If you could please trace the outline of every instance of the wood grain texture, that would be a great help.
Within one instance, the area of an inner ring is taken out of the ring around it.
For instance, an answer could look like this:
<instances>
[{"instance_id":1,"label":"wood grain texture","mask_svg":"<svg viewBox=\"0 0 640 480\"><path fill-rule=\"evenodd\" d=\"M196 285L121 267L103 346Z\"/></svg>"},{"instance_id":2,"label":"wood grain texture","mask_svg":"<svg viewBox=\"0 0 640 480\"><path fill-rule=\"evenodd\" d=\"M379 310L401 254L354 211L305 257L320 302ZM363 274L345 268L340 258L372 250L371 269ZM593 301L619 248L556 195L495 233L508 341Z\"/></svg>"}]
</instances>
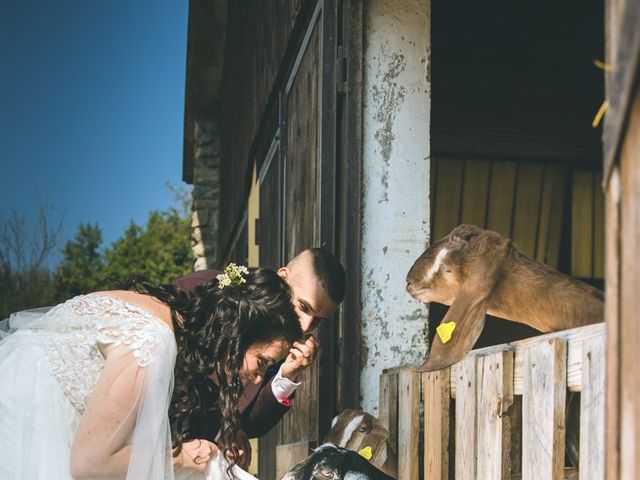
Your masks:
<instances>
[{"instance_id":1,"label":"wood grain texture","mask_svg":"<svg viewBox=\"0 0 640 480\"><path fill-rule=\"evenodd\" d=\"M484 479L509 480L511 475L510 447L511 443L511 425L509 411L513 403L513 351L505 351L477 358L477 478Z\"/></svg>"},{"instance_id":2,"label":"wood grain texture","mask_svg":"<svg viewBox=\"0 0 640 480\"><path fill-rule=\"evenodd\" d=\"M517 244L524 254L531 258L535 257L535 248L538 226L538 220L540 212L540 201L542 189L543 165L531 164L519 164L517 172L517 180L515 200L515 211L512 228L511 239Z\"/></svg>"},{"instance_id":3,"label":"wood grain texture","mask_svg":"<svg viewBox=\"0 0 640 480\"><path fill-rule=\"evenodd\" d=\"M437 240L445 236L456 226L460 223L460 214L462 187L462 180L464 164L463 160L457 160L446 158L437 158L437 175L436 188L434 194L434 208L433 231L432 240Z\"/></svg>"},{"instance_id":4,"label":"wood grain texture","mask_svg":"<svg viewBox=\"0 0 640 480\"><path fill-rule=\"evenodd\" d=\"M476 473L477 434L476 425L477 380L476 371L476 356L472 354L457 364L458 368L455 373L455 379L457 394L455 408L455 480L473 480L477 478Z\"/></svg>"},{"instance_id":5,"label":"wood grain texture","mask_svg":"<svg viewBox=\"0 0 640 480\"><path fill-rule=\"evenodd\" d=\"M593 189L594 175L592 172L577 171L573 173L572 184L571 248L571 275L576 277L587 278L591 278L593 274L593 224L594 220L593 213L593 199L594 193Z\"/></svg>"},{"instance_id":6,"label":"wood grain texture","mask_svg":"<svg viewBox=\"0 0 640 480\"><path fill-rule=\"evenodd\" d=\"M450 368L434 372L427 372L422 374L422 382L424 414L424 480L447 480L449 472L450 408Z\"/></svg>"},{"instance_id":7,"label":"wood grain texture","mask_svg":"<svg viewBox=\"0 0 640 480\"><path fill-rule=\"evenodd\" d=\"M620 281L619 285L620 305L620 340L619 344L620 360L620 435L619 433L621 479L637 478L640 468L640 400L640 383L638 379L637 357L640 350L640 323L637 316L640 311L640 272L638 261L640 246L640 92L636 91L620 156L621 181L620 236Z\"/></svg>"},{"instance_id":8,"label":"wood grain texture","mask_svg":"<svg viewBox=\"0 0 640 480\"><path fill-rule=\"evenodd\" d=\"M620 464L620 455L618 438L620 431L620 406L619 402L620 384L620 280L620 199L620 173L619 168L616 164L612 169L610 180L607 185L606 198L606 241L605 250L607 287L605 291L605 309L607 353L606 370L607 381L606 404L607 411L606 428L606 480L615 480L619 478Z\"/></svg>"},{"instance_id":9,"label":"wood grain texture","mask_svg":"<svg viewBox=\"0 0 640 480\"><path fill-rule=\"evenodd\" d=\"M466 160L464 167L464 174L460 223L473 224L483 229L485 225L485 223L491 168L491 163L488 161L482 161Z\"/></svg>"},{"instance_id":10,"label":"wood grain texture","mask_svg":"<svg viewBox=\"0 0 640 480\"><path fill-rule=\"evenodd\" d=\"M585 340L583 347L582 376L583 380L581 397L580 418L580 480L604 480L605 468L604 456L605 421L605 339L601 337Z\"/></svg>"},{"instance_id":11,"label":"wood grain texture","mask_svg":"<svg viewBox=\"0 0 640 480\"><path fill-rule=\"evenodd\" d=\"M420 475L419 462L420 409L420 374L408 366L400 370L398 380L398 443L401 447L398 452L398 480L418 480Z\"/></svg>"},{"instance_id":12,"label":"wood grain texture","mask_svg":"<svg viewBox=\"0 0 640 480\"><path fill-rule=\"evenodd\" d=\"M398 371L394 371L381 374L380 379L379 414L379 420L389 433L390 437L390 442L395 452L398 452Z\"/></svg>"},{"instance_id":13,"label":"wood grain texture","mask_svg":"<svg viewBox=\"0 0 640 480\"><path fill-rule=\"evenodd\" d=\"M276 445L276 477L274 478L280 479L293 467L309 455L309 442L305 441L288 444Z\"/></svg>"},{"instance_id":14,"label":"wood grain texture","mask_svg":"<svg viewBox=\"0 0 640 480\"><path fill-rule=\"evenodd\" d=\"M567 387L569 391L580 392L582 387L582 350L584 342L593 338L605 338L605 323L599 323L574 329L551 333L505 344L475 350L470 354L477 355L486 355L505 350L512 350L514 354L514 395L523 395L523 379L525 366L524 361L524 353L527 348L535 343L542 342L552 339L562 339L567 342ZM461 365L461 361L451 367L452 373L451 393L453 398L457 398L457 384L454 380Z\"/></svg>"},{"instance_id":15,"label":"wood grain texture","mask_svg":"<svg viewBox=\"0 0 640 480\"><path fill-rule=\"evenodd\" d=\"M522 480L534 480L543 478L551 480L559 480L564 478L565 414L566 384L566 357L567 349L566 342L560 338L533 344L524 351L523 403L523 445Z\"/></svg>"},{"instance_id":16,"label":"wood grain texture","mask_svg":"<svg viewBox=\"0 0 640 480\"><path fill-rule=\"evenodd\" d=\"M562 166L552 165L546 165L544 168L544 181L542 187L542 196L540 204L540 214L535 259L554 268L558 268L564 206L566 173L566 168Z\"/></svg>"},{"instance_id":17,"label":"wood grain texture","mask_svg":"<svg viewBox=\"0 0 640 480\"><path fill-rule=\"evenodd\" d=\"M509 162L492 162L491 185L491 190L487 215L487 229L494 230L510 238L511 234L513 203L516 185L516 178L517 164Z\"/></svg>"}]
</instances>

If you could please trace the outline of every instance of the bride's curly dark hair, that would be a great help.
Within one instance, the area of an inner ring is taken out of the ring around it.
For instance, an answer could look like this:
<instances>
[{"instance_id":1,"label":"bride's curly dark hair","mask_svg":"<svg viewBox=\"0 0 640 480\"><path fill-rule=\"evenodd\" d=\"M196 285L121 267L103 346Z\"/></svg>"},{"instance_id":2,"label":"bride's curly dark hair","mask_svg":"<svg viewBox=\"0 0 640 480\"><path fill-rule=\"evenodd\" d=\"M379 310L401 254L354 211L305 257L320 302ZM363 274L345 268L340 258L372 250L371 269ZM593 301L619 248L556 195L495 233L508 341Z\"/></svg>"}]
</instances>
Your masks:
<instances>
[{"instance_id":1,"label":"bride's curly dark hair","mask_svg":"<svg viewBox=\"0 0 640 480\"><path fill-rule=\"evenodd\" d=\"M175 381L169 414L172 427L173 444L177 456L187 438L188 422L189 417L219 410L222 417L218 442L221 451L232 454L233 459L238 458L239 452L236 432L241 428L237 404L244 387L240 375L245 353L250 346L284 338L289 343L301 337L302 333L299 321L292 305L290 287L274 271L262 268L250 268L244 284L219 288L217 281L196 287L190 295L171 285L156 286L139 281L129 286L139 291L154 296L171 308L171 313L178 350L174 373ZM212 405L202 399L212 398L212 388L218 389L217 404ZM217 388L208 379L213 373L218 381Z\"/></svg>"}]
</instances>

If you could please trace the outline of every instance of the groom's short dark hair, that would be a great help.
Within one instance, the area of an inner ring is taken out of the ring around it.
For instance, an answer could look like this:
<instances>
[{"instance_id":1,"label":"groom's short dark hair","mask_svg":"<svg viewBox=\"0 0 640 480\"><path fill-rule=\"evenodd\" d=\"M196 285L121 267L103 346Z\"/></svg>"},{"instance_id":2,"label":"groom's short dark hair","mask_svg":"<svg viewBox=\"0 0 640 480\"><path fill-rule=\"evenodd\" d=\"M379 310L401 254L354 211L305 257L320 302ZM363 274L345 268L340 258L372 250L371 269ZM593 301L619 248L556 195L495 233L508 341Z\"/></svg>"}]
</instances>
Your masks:
<instances>
[{"instance_id":1,"label":"groom's short dark hair","mask_svg":"<svg viewBox=\"0 0 640 480\"><path fill-rule=\"evenodd\" d=\"M310 248L309 251L312 257L314 273L321 283L333 301L338 304L343 301L345 293L345 272L342 265L336 256L324 248Z\"/></svg>"}]
</instances>

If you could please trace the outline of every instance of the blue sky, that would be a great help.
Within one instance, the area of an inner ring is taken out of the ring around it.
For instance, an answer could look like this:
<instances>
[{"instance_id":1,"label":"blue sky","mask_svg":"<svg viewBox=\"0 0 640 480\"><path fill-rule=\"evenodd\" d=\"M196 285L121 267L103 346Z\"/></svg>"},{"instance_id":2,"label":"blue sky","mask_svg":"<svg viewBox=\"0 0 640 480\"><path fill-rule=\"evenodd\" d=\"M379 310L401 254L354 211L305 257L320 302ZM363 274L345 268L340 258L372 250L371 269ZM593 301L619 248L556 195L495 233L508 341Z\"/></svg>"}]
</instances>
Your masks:
<instances>
[{"instance_id":1,"label":"blue sky","mask_svg":"<svg viewBox=\"0 0 640 480\"><path fill-rule=\"evenodd\" d=\"M66 208L64 239L72 238L80 222L96 222L101 226L106 245L118 238L132 219L140 224L145 223L149 210L169 208L174 202L174 197L166 186L167 181L181 186L183 110L188 0L18 0L0 2L0 210L5 213L12 208L31 217L41 202L52 206L58 215Z\"/></svg>"}]
</instances>

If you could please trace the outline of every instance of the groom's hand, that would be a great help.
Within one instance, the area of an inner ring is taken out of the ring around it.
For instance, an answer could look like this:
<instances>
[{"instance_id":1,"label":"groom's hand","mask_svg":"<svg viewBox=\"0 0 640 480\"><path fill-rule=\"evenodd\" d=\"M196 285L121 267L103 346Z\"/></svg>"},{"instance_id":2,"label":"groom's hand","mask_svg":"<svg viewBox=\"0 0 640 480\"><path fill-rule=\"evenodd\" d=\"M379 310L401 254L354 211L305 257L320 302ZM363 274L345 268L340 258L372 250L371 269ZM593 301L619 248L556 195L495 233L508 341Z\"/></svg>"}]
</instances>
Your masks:
<instances>
[{"instance_id":1,"label":"groom's hand","mask_svg":"<svg viewBox=\"0 0 640 480\"><path fill-rule=\"evenodd\" d=\"M300 374L314 362L319 350L319 343L313 335L309 335L303 340L294 342L282 366L281 373L282 376L294 382L298 381Z\"/></svg>"}]
</instances>

